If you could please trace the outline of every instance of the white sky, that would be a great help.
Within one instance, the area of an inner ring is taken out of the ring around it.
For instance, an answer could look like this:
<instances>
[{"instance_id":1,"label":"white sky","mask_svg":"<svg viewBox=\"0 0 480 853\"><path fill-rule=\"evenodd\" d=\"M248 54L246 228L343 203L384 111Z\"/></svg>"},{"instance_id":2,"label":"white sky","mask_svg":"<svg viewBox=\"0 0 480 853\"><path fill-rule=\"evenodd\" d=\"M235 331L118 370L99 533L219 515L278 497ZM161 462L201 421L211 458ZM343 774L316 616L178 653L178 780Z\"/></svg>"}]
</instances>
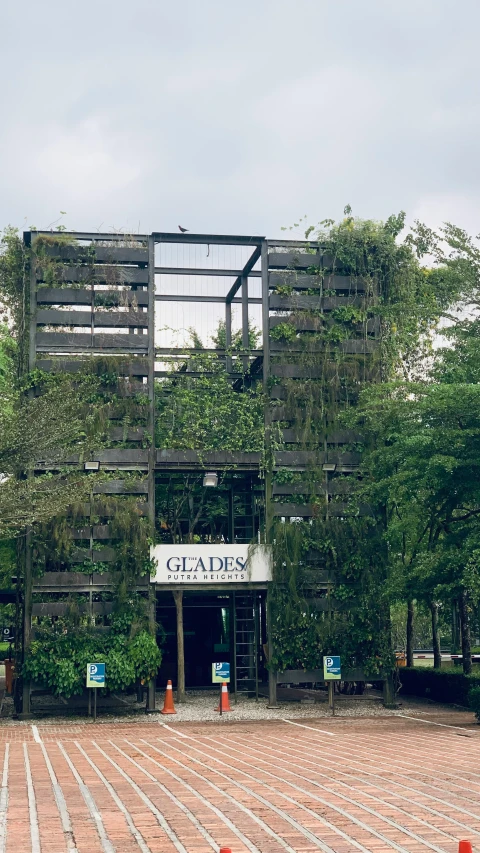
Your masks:
<instances>
[{"instance_id":1,"label":"white sky","mask_svg":"<svg viewBox=\"0 0 480 853\"><path fill-rule=\"evenodd\" d=\"M176 230L178 223L198 232L280 235L280 228L307 214L309 222L340 216L346 203L361 217L383 218L402 209L435 225L447 218L478 234L480 175L478 165L480 110L478 101L480 8L479 0L317 0L182 0L181 4L163 0L83 0L81 4L66 0L2 4L1 28L0 225L48 227L64 209L66 226L73 229Z\"/></svg>"}]
</instances>

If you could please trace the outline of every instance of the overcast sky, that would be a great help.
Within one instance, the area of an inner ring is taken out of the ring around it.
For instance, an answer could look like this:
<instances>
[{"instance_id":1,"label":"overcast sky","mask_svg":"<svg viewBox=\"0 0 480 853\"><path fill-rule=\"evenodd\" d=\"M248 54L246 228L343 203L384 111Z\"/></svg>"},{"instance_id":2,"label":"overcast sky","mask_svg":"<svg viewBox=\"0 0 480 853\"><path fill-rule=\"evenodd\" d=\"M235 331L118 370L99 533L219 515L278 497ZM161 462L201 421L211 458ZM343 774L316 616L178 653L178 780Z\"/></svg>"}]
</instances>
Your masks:
<instances>
[{"instance_id":1,"label":"overcast sky","mask_svg":"<svg viewBox=\"0 0 480 853\"><path fill-rule=\"evenodd\" d=\"M348 202L357 216L383 218L402 209L435 224L447 218L479 233L479 160L480 0L242 0L168 0L54 0L2 3L1 33L0 223L45 228L66 210L65 225L76 230L176 230L178 223L198 232L280 235L280 228L306 214L310 223L326 217L338 218Z\"/></svg>"}]
</instances>

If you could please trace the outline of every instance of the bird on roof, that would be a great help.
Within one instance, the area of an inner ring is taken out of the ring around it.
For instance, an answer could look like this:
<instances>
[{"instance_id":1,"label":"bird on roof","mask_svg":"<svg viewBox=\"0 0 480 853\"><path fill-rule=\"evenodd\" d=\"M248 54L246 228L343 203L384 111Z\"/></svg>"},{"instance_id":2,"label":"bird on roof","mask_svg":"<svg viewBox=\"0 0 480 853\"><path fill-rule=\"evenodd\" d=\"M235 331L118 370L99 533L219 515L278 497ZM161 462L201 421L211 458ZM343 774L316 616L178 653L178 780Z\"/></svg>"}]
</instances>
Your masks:
<instances>
[{"instance_id":1,"label":"bird on roof","mask_svg":"<svg viewBox=\"0 0 480 853\"><path fill-rule=\"evenodd\" d=\"M178 225L179 231L183 233L187 232L190 230Z\"/></svg>"}]
</instances>

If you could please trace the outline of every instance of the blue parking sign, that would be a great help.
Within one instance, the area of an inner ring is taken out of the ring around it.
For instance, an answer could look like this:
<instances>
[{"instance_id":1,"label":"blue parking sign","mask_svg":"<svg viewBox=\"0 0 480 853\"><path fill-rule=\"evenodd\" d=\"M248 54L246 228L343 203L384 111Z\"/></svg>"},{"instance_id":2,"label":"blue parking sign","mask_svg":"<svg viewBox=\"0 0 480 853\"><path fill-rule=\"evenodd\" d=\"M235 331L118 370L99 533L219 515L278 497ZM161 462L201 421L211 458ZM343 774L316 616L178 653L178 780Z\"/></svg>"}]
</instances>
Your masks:
<instances>
[{"instance_id":1,"label":"blue parking sign","mask_svg":"<svg viewBox=\"0 0 480 853\"><path fill-rule=\"evenodd\" d=\"M340 656L324 656L323 659L324 676L324 680L341 680L341 661Z\"/></svg>"},{"instance_id":2,"label":"blue parking sign","mask_svg":"<svg viewBox=\"0 0 480 853\"><path fill-rule=\"evenodd\" d=\"M87 678L86 687L105 687L105 663L91 663L87 665Z\"/></svg>"},{"instance_id":3,"label":"blue parking sign","mask_svg":"<svg viewBox=\"0 0 480 853\"><path fill-rule=\"evenodd\" d=\"M217 683L230 682L230 664L227 662L220 663L212 663L212 683Z\"/></svg>"}]
</instances>

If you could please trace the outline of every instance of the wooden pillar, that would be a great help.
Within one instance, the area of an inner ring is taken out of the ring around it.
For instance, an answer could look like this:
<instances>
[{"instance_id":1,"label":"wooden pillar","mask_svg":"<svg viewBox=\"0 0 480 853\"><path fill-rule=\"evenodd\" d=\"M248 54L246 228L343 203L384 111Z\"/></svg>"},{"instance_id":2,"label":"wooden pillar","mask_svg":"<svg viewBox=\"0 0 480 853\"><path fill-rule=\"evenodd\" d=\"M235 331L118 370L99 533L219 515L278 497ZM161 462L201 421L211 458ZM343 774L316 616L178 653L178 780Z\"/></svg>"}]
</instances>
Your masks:
<instances>
[{"instance_id":1,"label":"wooden pillar","mask_svg":"<svg viewBox=\"0 0 480 853\"><path fill-rule=\"evenodd\" d=\"M434 668L441 668L441 648L440 635L438 623L438 610L439 606L437 602L431 602L430 606L432 623L432 638L434 658Z\"/></svg>"},{"instance_id":2,"label":"wooden pillar","mask_svg":"<svg viewBox=\"0 0 480 853\"><path fill-rule=\"evenodd\" d=\"M466 593L464 589L463 589L458 599L461 634L461 643L463 670L464 674L468 675L472 673L471 650L470 625L469 611Z\"/></svg>"},{"instance_id":3,"label":"wooden pillar","mask_svg":"<svg viewBox=\"0 0 480 853\"><path fill-rule=\"evenodd\" d=\"M277 672L270 667L270 661L273 656L272 618L271 607L271 599L270 586L267 592L267 636L268 658L268 673L269 695L268 707L277 707Z\"/></svg>"},{"instance_id":4,"label":"wooden pillar","mask_svg":"<svg viewBox=\"0 0 480 853\"><path fill-rule=\"evenodd\" d=\"M183 590L172 591L175 602L176 608L177 642L177 700L180 704L185 701L185 669L184 646L183 608Z\"/></svg>"},{"instance_id":5,"label":"wooden pillar","mask_svg":"<svg viewBox=\"0 0 480 853\"><path fill-rule=\"evenodd\" d=\"M458 654L460 649L460 623L459 616L458 603L455 599L452 604L452 639L451 654Z\"/></svg>"},{"instance_id":6,"label":"wooden pillar","mask_svg":"<svg viewBox=\"0 0 480 853\"><path fill-rule=\"evenodd\" d=\"M24 609L23 632L23 659L25 660L29 647L31 639L32 609L32 556L31 533L30 531L26 533L25 541L24 582ZM31 685L29 680L24 679L22 682L22 710L18 717L21 719L28 719L31 715Z\"/></svg>"},{"instance_id":7,"label":"wooden pillar","mask_svg":"<svg viewBox=\"0 0 480 853\"><path fill-rule=\"evenodd\" d=\"M383 683L383 701L384 707L389 708L396 708L394 683L393 676L393 672L389 672Z\"/></svg>"},{"instance_id":8,"label":"wooden pillar","mask_svg":"<svg viewBox=\"0 0 480 853\"><path fill-rule=\"evenodd\" d=\"M226 343L226 347L227 353L231 350L232 342L232 313L231 302L227 301L225 304L225 321ZM226 357L226 369L227 373L232 372L232 360L231 355L227 354Z\"/></svg>"},{"instance_id":9,"label":"wooden pillar","mask_svg":"<svg viewBox=\"0 0 480 853\"><path fill-rule=\"evenodd\" d=\"M148 292L149 296L148 315L148 396L149 400L148 421L148 430L151 436L151 443L148 454L148 507L149 519L153 532L155 524L155 467L156 459L155 436L155 396L154 392L155 348L155 275L154 269L155 265L155 240L149 236L148 245ZM156 586L150 582L149 595L149 631L156 641ZM148 684L146 707L146 712L154 712L156 704L156 679L151 679Z\"/></svg>"},{"instance_id":10,"label":"wooden pillar","mask_svg":"<svg viewBox=\"0 0 480 853\"><path fill-rule=\"evenodd\" d=\"M149 629L152 636L156 638L156 585L151 582L149 592ZM154 678L148 682L146 706L146 712L151 713L155 711L156 707L156 679Z\"/></svg>"},{"instance_id":11,"label":"wooden pillar","mask_svg":"<svg viewBox=\"0 0 480 853\"><path fill-rule=\"evenodd\" d=\"M413 640L414 618L414 602L412 598L409 598L407 604L407 614L406 637L406 663L407 667L413 667L414 663L413 656Z\"/></svg>"},{"instance_id":12,"label":"wooden pillar","mask_svg":"<svg viewBox=\"0 0 480 853\"><path fill-rule=\"evenodd\" d=\"M243 275L241 280L242 314L242 349L247 352L249 348L249 323L248 300L248 277ZM248 370L249 364L249 358L246 354L242 357L244 373Z\"/></svg>"}]
</instances>

